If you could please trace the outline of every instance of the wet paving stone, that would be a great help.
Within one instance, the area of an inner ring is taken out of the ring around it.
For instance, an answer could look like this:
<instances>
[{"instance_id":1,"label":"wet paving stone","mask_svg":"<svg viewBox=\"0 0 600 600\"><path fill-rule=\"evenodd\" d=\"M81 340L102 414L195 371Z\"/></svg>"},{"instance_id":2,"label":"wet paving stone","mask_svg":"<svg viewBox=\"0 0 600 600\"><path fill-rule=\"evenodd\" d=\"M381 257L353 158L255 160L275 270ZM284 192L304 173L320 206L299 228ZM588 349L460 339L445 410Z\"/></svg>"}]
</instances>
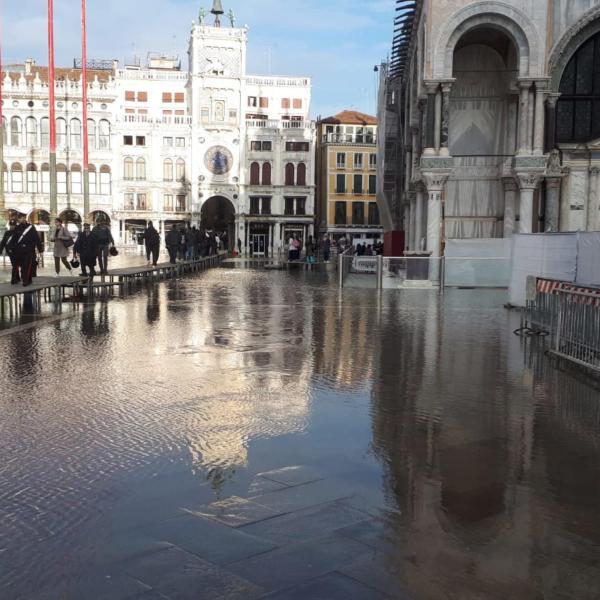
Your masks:
<instances>
[{"instance_id":1,"label":"wet paving stone","mask_svg":"<svg viewBox=\"0 0 600 600\"><path fill-rule=\"evenodd\" d=\"M263 539L267 539L282 546L288 544L296 543L322 537L328 532L336 529L363 521L367 515L344 501L335 501L277 517L243 527L241 531L254 535Z\"/></svg>"},{"instance_id":2,"label":"wet paving stone","mask_svg":"<svg viewBox=\"0 0 600 600\"><path fill-rule=\"evenodd\" d=\"M252 498L254 501L269 508L275 512L281 514L292 512L332 501L355 497L353 489L349 486L340 485L340 481L328 480L322 480L314 482L287 488Z\"/></svg>"},{"instance_id":3,"label":"wet paving stone","mask_svg":"<svg viewBox=\"0 0 600 600\"><path fill-rule=\"evenodd\" d=\"M320 480L324 478L323 474L313 467L302 465L297 466L290 466L266 472L260 473L259 476L285 485L292 486L304 484Z\"/></svg>"},{"instance_id":4,"label":"wet paving stone","mask_svg":"<svg viewBox=\"0 0 600 600\"><path fill-rule=\"evenodd\" d=\"M272 492L284 489L290 486L259 476L257 476L252 482L249 487L246 495L251 498Z\"/></svg>"},{"instance_id":5,"label":"wet paving stone","mask_svg":"<svg viewBox=\"0 0 600 600\"><path fill-rule=\"evenodd\" d=\"M279 590L303 583L310 579L323 575L362 556L374 553L369 547L349 539L333 535L332 536L282 548L242 561L228 565L227 569L240 576L249 580L262 587L271 591Z\"/></svg>"},{"instance_id":6,"label":"wet paving stone","mask_svg":"<svg viewBox=\"0 0 600 600\"><path fill-rule=\"evenodd\" d=\"M222 600L226 598L232 600L254 600L264 595L264 591L260 587L241 577L223 570L211 563L180 549L174 548L163 551L147 554L123 565L123 569L132 577L148 585L153 589L165 595L171 600Z\"/></svg>"},{"instance_id":7,"label":"wet paving stone","mask_svg":"<svg viewBox=\"0 0 600 600\"><path fill-rule=\"evenodd\" d=\"M231 527L238 527L274 517L282 513L253 501L235 496L194 509L187 509L196 516L212 519Z\"/></svg>"},{"instance_id":8,"label":"wet paving stone","mask_svg":"<svg viewBox=\"0 0 600 600\"><path fill-rule=\"evenodd\" d=\"M317 578L312 581L292 589L288 589L270 594L265 596L265 600L387 600L392 597L383 594L364 584L342 574L334 572Z\"/></svg>"},{"instance_id":9,"label":"wet paving stone","mask_svg":"<svg viewBox=\"0 0 600 600\"><path fill-rule=\"evenodd\" d=\"M216 564L224 564L240 560L272 550L277 546L267 539L262 539L248 533L230 527L212 520L189 514L184 516L154 524L148 530L158 540L164 540L200 557Z\"/></svg>"}]
</instances>

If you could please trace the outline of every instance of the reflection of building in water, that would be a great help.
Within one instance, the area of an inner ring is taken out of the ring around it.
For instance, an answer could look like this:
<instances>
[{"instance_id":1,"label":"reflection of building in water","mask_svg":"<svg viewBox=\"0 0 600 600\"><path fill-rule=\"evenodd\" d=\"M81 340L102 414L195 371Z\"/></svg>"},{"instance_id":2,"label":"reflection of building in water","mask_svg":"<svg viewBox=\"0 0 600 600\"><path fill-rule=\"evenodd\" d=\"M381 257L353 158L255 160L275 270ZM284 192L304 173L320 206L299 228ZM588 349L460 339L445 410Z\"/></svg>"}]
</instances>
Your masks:
<instances>
[{"instance_id":1,"label":"reflection of building in water","mask_svg":"<svg viewBox=\"0 0 600 600\"><path fill-rule=\"evenodd\" d=\"M311 348L312 309L310 300L297 297L298 292L291 287L274 286L268 273L263 279L253 272L245 287L214 284L202 290L198 298L187 297L186 304L197 306L197 314L189 319L194 323L193 332L187 332L190 341L181 351L189 354L180 371L194 381L195 392L178 417L185 422L190 450L195 464L204 471L213 471L215 478L227 478L222 472L246 466L250 444L255 437L263 439L303 431L306 427L309 413L310 383L312 372ZM230 277L247 277L242 271L230 271ZM241 289L245 293L240 297L233 294ZM212 302L205 301L212 296Z\"/></svg>"},{"instance_id":2,"label":"reflection of building in water","mask_svg":"<svg viewBox=\"0 0 600 600\"><path fill-rule=\"evenodd\" d=\"M314 322L314 345L313 350L316 374L326 378L339 390L356 390L369 383L373 377L373 364L376 353L373 334L377 324L379 309L374 304L365 304L361 302L352 302L350 298L340 304L337 295L323 299L323 305L315 308L321 317Z\"/></svg>"},{"instance_id":3,"label":"reflection of building in water","mask_svg":"<svg viewBox=\"0 0 600 600\"><path fill-rule=\"evenodd\" d=\"M381 331L379 365L373 392L374 450L384 466L387 494L399 510L388 515L390 528L402 532L403 544L391 558L394 568L418 597L438 597L436 588L464 590L464 598L493 597L535 598L540 597L536 581L568 576L579 561L593 554L600 537L598 517L600 447L598 393L576 400L574 395L585 390L562 374L546 379L546 386L534 376L523 375L523 365L513 368L511 352L520 352L517 341L498 342L498 324L454 310L446 315L434 297L413 319L407 314ZM592 572L567 589L577 598L591 598Z\"/></svg>"}]
</instances>

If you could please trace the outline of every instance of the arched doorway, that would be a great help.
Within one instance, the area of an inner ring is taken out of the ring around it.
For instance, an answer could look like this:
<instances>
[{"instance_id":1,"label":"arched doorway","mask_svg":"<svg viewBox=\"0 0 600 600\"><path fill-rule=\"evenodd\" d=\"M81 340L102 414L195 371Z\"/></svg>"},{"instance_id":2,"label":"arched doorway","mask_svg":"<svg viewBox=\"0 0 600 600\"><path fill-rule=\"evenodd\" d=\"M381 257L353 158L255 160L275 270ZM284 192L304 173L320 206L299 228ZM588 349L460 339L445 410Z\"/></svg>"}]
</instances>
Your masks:
<instances>
[{"instance_id":1,"label":"arched doorway","mask_svg":"<svg viewBox=\"0 0 600 600\"><path fill-rule=\"evenodd\" d=\"M102 223L110 226L111 222L109 215L105 211L97 210L90 213L89 219L92 224L98 224Z\"/></svg>"},{"instance_id":2,"label":"arched doorway","mask_svg":"<svg viewBox=\"0 0 600 600\"><path fill-rule=\"evenodd\" d=\"M459 38L454 48L452 76L455 80L451 88L449 107L449 151L454 160L455 170L446 187L445 220L445 238L498 238L504 235L505 204L503 181L500 175L507 156L513 156L517 153L518 103L519 50L512 38L503 30L490 26L482 25L469 30ZM514 222L514 208L511 208L510 220ZM472 177L473 169L477 171L478 177Z\"/></svg>"},{"instance_id":3,"label":"arched doorway","mask_svg":"<svg viewBox=\"0 0 600 600\"><path fill-rule=\"evenodd\" d=\"M201 228L205 230L212 231L218 234L221 238L225 237L225 241L224 246L230 250L233 249L236 240L235 231L235 207L229 199L221 196L214 196L203 203L201 214Z\"/></svg>"}]
</instances>

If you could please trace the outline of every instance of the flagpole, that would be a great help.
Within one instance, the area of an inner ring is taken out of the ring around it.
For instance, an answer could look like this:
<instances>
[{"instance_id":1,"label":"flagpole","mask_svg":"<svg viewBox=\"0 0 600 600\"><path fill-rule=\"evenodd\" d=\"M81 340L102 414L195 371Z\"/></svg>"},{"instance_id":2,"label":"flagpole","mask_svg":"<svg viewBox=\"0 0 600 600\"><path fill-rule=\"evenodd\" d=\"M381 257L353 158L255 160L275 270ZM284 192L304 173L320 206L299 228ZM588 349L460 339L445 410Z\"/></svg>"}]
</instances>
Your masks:
<instances>
[{"instance_id":1,"label":"flagpole","mask_svg":"<svg viewBox=\"0 0 600 600\"><path fill-rule=\"evenodd\" d=\"M49 98L49 146L50 168L50 212L51 220L57 219L57 185L56 162L56 113L55 90L54 38L54 7L53 0L48 0L48 76Z\"/></svg>"},{"instance_id":2,"label":"flagpole","mask_svg":"<svg viewBox=\"0 0 600 600\"><path fill-rule=\"evenodd\" d=\"M86 9L86 0L81 0L82 41L82 70L81 83L82 87L83 123L83 181L84 203L84 219L89 218L90 214L89 179L89 156L88 133L88 84L87 61Z\"/></svg>"}]
</instances>

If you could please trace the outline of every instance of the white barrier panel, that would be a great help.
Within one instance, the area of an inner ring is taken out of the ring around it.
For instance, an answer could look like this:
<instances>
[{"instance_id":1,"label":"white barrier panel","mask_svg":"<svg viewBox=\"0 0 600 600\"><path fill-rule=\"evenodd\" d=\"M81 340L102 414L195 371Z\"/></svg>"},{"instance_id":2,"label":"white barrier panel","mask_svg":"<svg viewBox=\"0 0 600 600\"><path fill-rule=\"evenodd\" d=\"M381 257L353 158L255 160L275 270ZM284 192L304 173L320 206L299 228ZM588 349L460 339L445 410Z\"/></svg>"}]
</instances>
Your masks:
<instances>
[{"instance_id":1,"label":"white barrier panel","mask_svg":"<svg viewBox=\"0 0 600 600\"><path fill-rule=\"evenodd\" d=\"M576 282L582 285L600 286L600 232L582 232L578 234L578 246L577 267Z\"/></svg>"},{"instance_id":2,"label":"white barrier panel","mask_svg":"<svg viewBox=\"0 0 600 600\"><path fill-rule=\"evenodd\" d=\"M575 282L577 271L578 233L554 233L552 234L521 234L513 236L512 267L512 273L509 290L509 302L515 306L525 306L526 298L526 284L528 275L570 282Z\"/></svg>"},{"instance_id":3,"label":"white barrier panel","mask_svg":"<svg viewBox=\"0 0 600 600\"><path fill-rule=\"evenodd\" d=\"M510 282L511 274L512 239L493 238L489 239L478 238L476 239L450 239L446 241L445 256L445 285L452 287L498 287L507 288Z\"/></svg>"}]
</instances>

